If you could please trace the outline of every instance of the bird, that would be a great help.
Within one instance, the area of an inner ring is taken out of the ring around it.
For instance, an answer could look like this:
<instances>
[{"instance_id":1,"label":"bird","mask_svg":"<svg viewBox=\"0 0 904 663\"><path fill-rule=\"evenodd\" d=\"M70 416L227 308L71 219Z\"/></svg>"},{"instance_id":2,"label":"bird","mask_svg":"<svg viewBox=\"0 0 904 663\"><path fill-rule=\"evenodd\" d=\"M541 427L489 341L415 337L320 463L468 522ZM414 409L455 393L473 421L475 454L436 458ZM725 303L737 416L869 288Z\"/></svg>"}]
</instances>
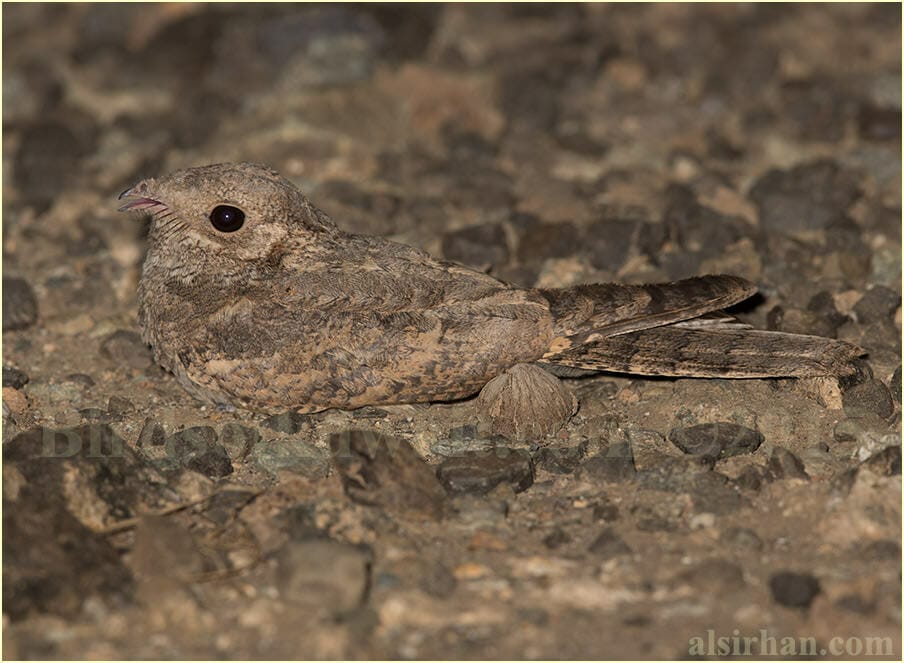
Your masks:
<instances>
[{"instance_id":1,"label":"bird","mask_svg":"<svg viewBox=\"0 0 904 663\"><path fill-rule=\"evenodd\" d=\"M864 350L836 339L753 329L723 312L756 293L756 286L742 278L726 274L697 276L668 283L641 285L601 283L559 288L525 288L385 238L345 232L287 179L266 165L238 162L193 167L141 181L121 193L121 210L151 214L149 243L138 287L138 318L143 340L152 347L156 361L197 398L214 404L265 413L287 412L312 413L328 409L459 400L473 395L513 366L530 365L564 377L604 371L652 376L727 378L843 376L855 372L852 363Z\"/></svg>"}]
</instances>

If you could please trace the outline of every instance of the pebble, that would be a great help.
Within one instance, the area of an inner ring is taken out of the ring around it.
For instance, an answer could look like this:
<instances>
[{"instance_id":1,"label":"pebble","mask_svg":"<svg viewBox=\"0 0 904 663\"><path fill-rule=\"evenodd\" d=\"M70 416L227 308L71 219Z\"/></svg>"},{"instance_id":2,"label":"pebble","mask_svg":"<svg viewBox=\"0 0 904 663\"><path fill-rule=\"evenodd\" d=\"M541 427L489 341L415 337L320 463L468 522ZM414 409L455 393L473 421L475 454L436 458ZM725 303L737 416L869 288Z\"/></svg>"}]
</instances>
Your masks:
<instances>
[{"instance_id":1,"label":"pebble","mask_svg":"<svg viewBox=\"0 0 904 663\"><path fill-rule=\"evenodd\" d=\"M150 349L141 339L140 335L134 331L121 329L109 334L100 344L101 355L121 364L138 369L145 368L152 364L153 358Z\"/></svg>"},{"instance_id":2,"label":"pebble","mask_svg":"<svg viewBox=\"0 0 904 663\"><path fill-rule=\"evenodd\" d=\"M137 439L136 446L140 448L156 447L163 446L166 442L166 434L163 426L152 417L147 417Z\"/></svg>"},{"instance_id":3,"label":"pebble","mask_svg":"<svg viewBox=\"0 0 904 663\"><path fill-rule=\"evenodd\" d=\"M620 514L618 506L607 501L594 504L592 511L592 517L594 521L613 522L619 519Z\"/></svg>"},{"instance_id":4,"label":"pebble","mask_svg":"<svg viewBox=\"0 0 904 663\"><path fill-rule=\"evenodd\" d=\"M27 329L36 322L38 314L37 301L33 289L27 281L21 278L13 277L3 277L2 282L2 331Z\"/></svg>"},{"instance_id":5,"label":"pebble","mask_svg":"<svg viewBox=\"0 0 904 663\"><path fill-rule=\"evenodd\" d=\"M589 552L604 559L608 559L619 556L630 555L632 551L625 541L618 534L612 527L606 527L601 532L594 540L589 547Z\"/></svg>"},{"instance_id":6,"label":"pebble","mask_svg":"<svg viewBox=\"0 0 904 663\"><path fill-rule=\"evenodd\" d=\"M865 139L879 142L900 141L901 135L901 124L902 112L900 108L880 107L870 104L863 104L858 111L857 121L859 136Z\"/></svg>"},{"instance_id":7,"label":"pebble","mask_svg":"<svg viewBox=\"0 0 904 663\"><path fill-rule=\"evenodd\" d=\"M890 380L889 388L893 396L899 404L902 402L902 369L899 365L895 370Z\"/></svg>"},{"instance_id":8,"label":"pebble","mask_svg":"<svg viewBox=\"0 0 904 663\"><path fill-rule=\"evenodd\" d=\"M448 233L443 237L441 247L442 255L447 259L476 267L493 266L506 263L509 258L506 235L503 227L497 223L490 223L465 228Z\"/></svg>"},{"instance_id":9,"label":"pebble","mask_svg":"<svg viewBox=\"0 0 904 663\"><path fill-rule=\"evenodd\" d=\"M669 434L669 440L682 451L687 454L722 459L738 455L754 453L764 441L764 436L759 432L743 426L726 422L706 423L684 428L673 428Z\"/></svg>"},{"instance_id":10,"label":"pebble","mask_svg":"<svg viewBox=\"0 0 904 663\"><path fill-rule=\"evenodd\" d=\"M330 462L328 453L324 450L309 442L298 439L286 439L282 440L268 440L256 443L250 450L248 457L252 463L260 469L274 475L281 471L287 471L313 479L325 478L330 473ZM232 438L233 446L233 453L240 457L245 451L245 437L240 450L237 438Z\"/></svg>"},{"instance_id":11,"label":"pebble","mask_svg":"<svg viewBox=\"0 0 904 663\"><path fill-rule=\"evenodd\" d=\"M769 170L752 187L749 196L758 208L760 223L764 230L785 234L801 231L824 229L851 205L860 195L860 188L855 176L831 160L823 159L802 164L787 170Z\"/></svg>"},{"instance_id":12,"label":"pebble","mask_svg":"<svg viewBox=\"0 0 904 663\"><path fill-rule=\"evenodd\" d=\"M362 606L366 600L369 584L371 564L371 554L362 548L329 539L314 539L302 541L289 541L276 554L277 564L276 575L280 594L284 599L301 605L313 612L334 617L340 617Z\"/></svg>"},{"instance_id":13,"label":"pebble","mask_svg":"<svg viewBox=\"0 0 904 663\"><path fill-rule=\"evenodd\" d=\"M217 432L211 427L207 426L189 427L166 438L165 444L168 457L186 468L197 472L212 479L220 478L232 473L233 468L225 448L217 442Z\"/></svg>"},{"instance_id":14,"label":"pebble","mask_svg":"<svg viewBox=\"0 0 904 663\"><path fill-rule=\"evenodd\" d=\"M809 608L813 600L821 591L820 583L813 575L806 573L780 572L772 575L769 580L769 585L773 600L781 605L794 608Z\"/></svg>"},{"instance_id":15,"label":"pebble","mask_svg":"<svg viewBox=\"0 0 904 663\"><path fill-rule=\"evenodd\" d=\"M901 303L901 294L883 285L875 285L868 290L852 309L858 321L863 324L869 324L874 322L890 320Z\"/></svg>"},{"instance_id":16,"label":"pebble","mask_svg":"<svg viewBox=\"0 0 904 663\"><path fill-rule=\"evenodd\" d=\"M687 493L692 497L696 512L709 512L720 515L732 512L741 505L741 496L727 477L711 470L709 466L698 458L693 456L678 457L666 456L658 465L638 472L636 480L639 486L644 489L662 491L672 493Z\"/></svg>"},{"instance_id":17,"label":"pebble","mask_svg":"<svg viewBox=\"0 0 904 663\"><path fill-rule=\"evenodd\" d=\"M871 379L860 384L855 385L843 392L842 399L845 413L850 417L859 416L872 413L884 419L888 419L894 413L895 407L893 398L888 388L881 380Z\"/></svg>"},{"instance_id":18,"label":"pebble","mask_svg":"<svg viewBox=\"0 0 904 663\"><path fill-rule=\"evenodd\" d=\"M543 542L546 547L550 549L555 549L572 541L571 537L564 529L557 527L549 534L543 538Z\"/></svg>"},{"instance_id":19,"label":"pebble","mask_svg":"<svg viewBox=\"0 0 904 663\"><path fill-rule=\"evenodd\" d=\"M14 389L19 390L26 385L29 381L28 375L22 371L13 367L4 365L2 369L2 387L11 387Z\"/></svg>"},{"instance_id":20,"label":"pebble","mask_svg":"<svg viewBox=\"0 0 904 663\"><path fill-rule=\"evenodd\" d=\"M474 493L485 494L504 482L510 484L515 492L521 492L533 485L534 469L530 455L525 451L502 447L497 447L489 452L465 452L458 456L445 459L438 467L436 473L443 486L451 493Z\"/></svg>"},{"instance_id":21,"label":"pebble","mask_svg":"<svg viewBox=\"0 0 904 663\"><path fill-rule=\"evenodd\" d=\"M234 462L241 462L250 452L260 440L261 436L258 429L234 423L226 423L220 430L218 440L225 448L230 459Z\"/></svg>"},{"instance_id":22,"label":"pebble","mask_svg":"<svg viewBox=\"0 0 904 663\"><path fill-rule=\"evenodd\" d=\"M762 540L756 532L750 528L740 527L734 527L723 531L720 540L728 545L744 550L748 550L754 552L759 552L763 550L764 544Z\"/></svg>"},{"instance_id":23,"label":"pebble","mask_svg":"<svg viewBox=\"0 0 904 663\"><path fill-rule=\"evenodd\" d=\"M805 471L803 462L792 452L781 447L775 447L767 465L767 471L768 477L774 480L793 479L810 479Z\"/></svg>"},{"instance_id":24,"label":"pebble","mask_svg":"<svg viewBox=\"0 0 904 663\"><path fill-rule=\"evenodd\" d=\"M902 454L900 445L893 445L886 448L871 456L861 464L861 467L867 469L876 474L883 476L901 476Z\"/></svg>"},{"instance_id":25,"label":"pebble","mask_svg":"<svg viewBox=\"0 0 904 663\"><path fill-rule=\"evenodd\" d=\"M535 455L534 459L537 467L555 474L569 474L575 471L584 457L589 445L586 440L575 446L565 447L550 446L541 448Z\"/></svg>"},{"instance_id":26,"label":"pebble","mask_svg":"<svg viewBox=\"0 0 904 663\"><path fill-rule=\"evenodd\" d=\"M597 483L621 483L633 480L637 472L634 460L633 451L629 441L611 443L605 450L583 461L575 474L577 478L591 481Z\"/></svg>"},{"instance_id":27,"label":"pebble","mask_svg":"<svg viewBox=\"0 0 904 663\"><path fill-rule=\"evenodd\" d=\"M289 434L297 434L305 428L311 426L311 416L291 411L279 414L272 415L263 420L262 424L269 429L279 432Z\"/></svg>"},{"instance_id":28,"label":"pebble","mask_svg":"<svg viewBox=\"0 0 904 663\"><path fill-rule=\"evenodd\" d=\"M751 466L744 468L734 481L737 486L743 490L754 492L759 491L762 486L763 480L763 475L761 469Z\"/></svg>"},{"instance_id":29,"label":"pebble","mask_svg":"<svg viewBox=\"0 0 904 663\"><path fill-rule=\"evenodd\" d=\"M373 506L380 506L396 514L400 513L438 519L445 515L447 495L433 470L406 440L365 430L352 430L330 436L329 444L334 462L340 473L346 494L355 502Z\"/></svg>"}]
</instances>

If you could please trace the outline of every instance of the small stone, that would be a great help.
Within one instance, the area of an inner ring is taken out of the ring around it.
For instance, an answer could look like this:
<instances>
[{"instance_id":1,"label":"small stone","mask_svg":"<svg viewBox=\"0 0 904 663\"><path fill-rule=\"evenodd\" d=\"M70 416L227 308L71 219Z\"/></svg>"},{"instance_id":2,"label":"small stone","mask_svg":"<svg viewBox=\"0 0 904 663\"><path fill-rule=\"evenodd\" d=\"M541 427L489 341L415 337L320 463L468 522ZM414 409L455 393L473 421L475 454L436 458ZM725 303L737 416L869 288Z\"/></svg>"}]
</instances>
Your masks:
<instances>
[{"instance_id":1,"label":"small stone","mask_svg":"<svg viewBox=\"0 0 904 663\"><path fill-rule=\"evenodd\" d=\"M100 349L101 354L119 364L123 364L132 368L139 369L145 368L153 363L153 358L150 350L137 333L129 330L117 330L109 335L101 342Z\"/></svg>"},{"instance_id":2,"label":"small stone","mask_svg":"<svg viewBox=\"0 0 904 663\"><path fill-rule=\"evenodd\" d=\"M11 387L14 389L19 390L29 382L29 378L27 374L13 367L4 365L2 369L2 387Z\"/></svg>"},{"instance_id":3,"label":"small stone","mask_svg":"<svg viewBox=\"0 0 904 663\"><path fill-rule=\"evenodd\" d=\"M261 439L259 431L255 428L249 427L234 423L227 423L220 430L218 440L225 448L230 459L234 462L241 462Z\"/></svg>"},{"instance_id":4,"label":"small stone","mask_svg":"<svg viewBox=\"0 0 904 663\"><path fill-rule=\"evenodd\" d=\"M353 430L330 436L329 444L334 461L341 475L345 492L353 501L371 506L380 506L392 512L410 514L437 519L444 517L447 496L435 473L407 441L364 430Z\"/></svg>"},{"instance_id":5,"label":"small stone","mask_svg":"<svg viewBox=\"0 0 904 663\"><path fill-rule=\"evenodd\" d=\"M893 290L882 285L875 285L869 289L852 309L861 324L869 324L874 322L891 320L896 310L901 304L901 295Z\"/></svg>"},{"instance_id":6,"label":"small stone","mask_svg":"<svg viewBox=\"0 0 904 663\"><path fill-rule=\"evenodd\" d=\"M498 447L489 452L465 452L458 456L445 459L436 470L437 476L446 490L452 493L476 493L485 494L504 482L510 484L515 492L521 492L533 485L534 473L533 463L527 451Z\"/></svg>"},{"instance_id":7,"label":"small stone","mask_svg":"<svg viewBox=\"0 0 904 663\"><path fill-rule=\"evenodd\" d=\"M111 420L106 411L100 408L95 408L91 407L89 408L85 408L78 411L80 415L85 421L94 422L107 422Z\"/></svg>"},{"instance_id":8,"label":"small stone","mask_svg":"<svg viewBox=\"0 0 904 663\"><path fill-rule=\"evenodd\" d=\"M569 474L575 471L586 453L589 444L586 440L575 446L567 447L550 446L541 448L534 457L537 467L555 474Z\"/></svg>"},{"instance_id":9,"label":"small stone","mask_svg":"<svg viewBox=\"0 0 904 663\"><path fill-rule=\"evenodd\" d=\"M592 515L594 521L613 522L619 519L619 510L617 505L607 502L601 502L593 506Z\"/></svg>"},{"instance_id":10,"label":"small stone","mask_svg":"<svg viewBox=\"0 0 904 663\"><path fill-rule=\"evenodd\" d=\"M743 454L754 453L764 441L764 436L757 431L736 424L723 422L701 424L684 428L673 428L669 434L669 440L686 454L705 456L720 459Z\"/></svg>"},{"instance_id":11,"label":"small stone","mask_svg":"<svg viewBox=\"0 0 904 663\"><path fill-rule=\"evenodd\" d=\"M899 542L891 539L878 539L870 542L863 546L862 553L862 558L868 561L901 560L901 546Z\"/></svg>"},{"instance_id":12,"label":"small stone","mask_svg":"<svg viewBox=\"0 0 904 663\"><path fill-rule=\"evenodd\" d=\"M576 474L577 478L602 483L620 483L633 480L637 472L635 466L632 447L630 443L626 441L611 444L603 451L583 461Z\"/></svg>"},{"instance_id":13,"label":"small stone","mask_svg":"<svg viewBox=\"0 0 904 663\"><path fill-rule=\"evenodd\" d=\"M888 419L895 411L894 401L888 387L881 381L877 379L871 379L861 384L855 385L843 393L843 402L845 413L849 416L862 416L866 414L873 413L884 419Z\"/></svg>"},{"instance_id":14,"label":"small stone","mask_svg":"<svg viewBox=\"0 0 904 663\"><path fill-rule=\"evenodd\" d=\"M774 480L793 479L810 479L805 471L803 462L794 454L790 451L781 447L775 447L767 465L767 472L769 477Z\"/></svg>"},{"instance_id":15,"label":"small stone","mask_svg":"<svg viewBox=\"0 0 904 663\"><path fill-rule=\"evenodd\" d=\"M763 480L763 475L758 467L748 466L742 470L735 480L736 485L743 490L754 492L759 491L762 486Z\"/></svg>"},{"instance_id":16,"label":"small stone","mask_svg":"<svg viewBox=\"0 0 904 663\"><path fill-rule=\"evenodd\" d=\"M546 547L550 549L555 549L571 541L571 536L563 529L558 527L545 537L544 537L543 542Z\"/></svg>"},{"instance_id":17,"label":"small stone","mask_svg":"<svg viewBox=\"0 0 904 663\"><path fill-rule=\"evenodd\" d=\"M902 112L900 108L878 107L871 104L864 104L859 109L857 119L859 135L866 140L882 142L901 140L901 124Z\"/></svg>"},{"instance_id":18,"label":"small stone","mask_svg":"<svg viewBox=\"0 0 904 663\"><path fill-rule=\"evenodd\" d=\"M225 449L222 445L217 443L217 432L209 426L198 426L189 428L169 436L165 443L168 457L176 461L182 466L213 479L221 478L233 472L233 468Z\"/></svg>"},{"instance_id":19,"label":"small stone","mask_svg":"<svg viewBox=\"0 0 904 663\"><path fill-rule=\"evenodd\" d=\"M773 575L769 581L770 590L773 598L778 604L794 608L809 608L813 600L821 591L820 583L815 577L808 573L780 572Z\"/></svg>"},{"instance_id":20,"label":"small stone","mask_svg":"<svg viewBox=\"0 0 904 663\"><path fill-rule=\"evenodd\" d=\"M871 456L861 464L861 467L881 476L897 476L901 475L902 458L901 445L894 445L886 448Z\"/></svg>"},{"instance_id":21,"label":"small stone","mask_svg":"<svg viewBox=\"0 0 904 663\"><path fill-rule=\"evenodd\" d=\"M300 414L293 411L283 413L270 416L263 420L263 425L268 428L279 432L293 435L298 433L303 430L306 426L310 426L311 419L310 415Z\"/></svg>"},{"instance_id":22,"label":"small stone","mask_svg":"<svg viewBox=\"0 0 904 663\"><path fill-rule=\"evenodd\" d=\"M580 251L583 245L579 232L573 224L567 222L561 223L535 223L528 224L518 244L518 259L523 263L545 260L551 258L559 258L572 256Z\"/></svg>"},{"instance_id":23,"label":"small stone","mask_svg":"<svg viewBox=\"0 0 904 663\"><path fill-rule=\"evenodd\" d=\"M764 543L757 533L751 529L740 527L735 527L724 531L721 536L721 541L733 547L745 550L756 552L762 551L764 547Z\"/></svg>"},{"instance_id":24,"label":"small stone","mask_svg":"<svg viewBox=\"0 0 904 663\"><path fill-rule=\"evenodd\" d=\"M895 370L889 382L889 388L894 398L900 403L902 402L902 369L899 365Z\"/></svg>"},{"instance_id":25,"label":"small stone","mask_svg":"<svg viewBox=\"0 0 904 663\"><path fill-rule=\"evenodd\" d=\"M499 223L492 223L468 227L448 233L443 237L441 250L444 257L451 260L476 267L491 266L507 263L509 256L505 231Z\"/></svg>"},{"instance_id":26,"label":"small stone","mask_svg":"<svg viewBox=\"0 0 904 663\"><path fill-rule=\"evenodd\" d=\"M570 390L555 376L535 365L527 364L517 364L491 380L484 386L476 400L479 421L493 433L515 441L531 441L544 438L559 431L577 410L577 400Z\"/></svg>"},{"instance_id":27,"label":"small stone","mask_svg":"<svg viewBox=\"0 0 904 663\"><path fill-rule=\"evenodd\" d=\"M286 471L294 473L313 479L320 479L328 476L330 469L329 455L326 451L309 442L299 439L290 438L285 440L269 440L256 443L250 451L249 458L258 468L271 474L275 474L281 471ZM237 444L232 448L237 452Z\"/></svg>"},{"instance_id":28,"label":"small stone","mask_svg":"<svg viewBox=\"0 0 904 663\"><path fill-rule=\"evenodd\" d=\"M631 549L612 527L606 527L596 538L590 546L588 551L602 558L607 559L614 557L631 554Z\"/></svg>"},{"instance_id":29,"label":"small stone","mask_svg":"<svg viewBox=\"0 0 904 663\"><path fill-rule=\"evenodd\" d=\"M136 445L140 448L158 447L163 446L166 442L165 430L161 424L151 417L145 419L142 429L139 434Z\"/></svg>"},{"instance_id":30,"label":"small stone","mask_svg":"<svg viewBox=\"0 0 904 663\"><path fill-rule=\"evenodd\" d=\"M454 592L458 584L455 576L448 566L438 561L426 563L424 571L419 580L418 585L420 589L429 595L437 598L444 599L449 598Z\"/></svg>"},{"instance_id":31,"label":"small stone","mask_svg":"<svg viewBox=\"0 0 904 663\"><path fill-rule=\"evenodd\" d=\"M129 400L120 396L115 395L108 398L107 410L110 416L118 419L130 412L134 410L134 404Z\"/></svg>"},{"instance_id":32,"label":"small stone","mask_svg":"<svg viewBox=\"0 0 904 663\"><path fill-rule=\"evenodd\" d=\"M796 166L787 171L771 170L761 177L752 187L749 196L758 208L761 225L765 231L786 234L802 231L824 229L861 196L860 188L855 176L833 161L819 160Z\"/></svg>"},{"instance_id":33,"label":"small stone","mask_svg":"<svg viewBox=\"0 0 904 663\"><path fill-rule=\"evenodd\" d=\"M365 602L369 584L371 556L367 551L355 546L328 539L302 541L289 541L276 553L277 567L276 573L280 595L286 600L303 606L313 612L333 617L340 617L362 606Z\"/></svg>"},{"instance_id":34,"label":"small stone","mask_svg":"<svg viewBox=\"0 0 904 663\"><path fill-rule=\"evenodd\" d=\"M21 278L9 277L2 277L2 331L26 329L36 322L38 314L37 303L33 289L28 282Z\"/></svg>"}]
</instances>

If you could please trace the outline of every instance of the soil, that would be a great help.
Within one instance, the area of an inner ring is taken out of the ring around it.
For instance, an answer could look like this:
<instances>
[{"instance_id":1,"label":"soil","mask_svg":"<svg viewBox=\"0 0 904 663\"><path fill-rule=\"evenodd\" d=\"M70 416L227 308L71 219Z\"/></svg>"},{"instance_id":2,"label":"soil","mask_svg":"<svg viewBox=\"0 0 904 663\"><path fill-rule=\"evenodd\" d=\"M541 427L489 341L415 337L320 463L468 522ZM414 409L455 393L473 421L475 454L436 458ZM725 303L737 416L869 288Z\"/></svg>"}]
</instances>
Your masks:
<instances>
[{"instance_id":1,"label":"soil","mask_svg":"<svg viewBox=\"0 0 904 663\"><path fill-rule=\"evenodd\" d=\"M901 656L901 18L899 5L338 5L34 4L3 5L3 641L5 658L235 659L719 658L718 640L756 636L788 655L814 645L818 657ZM389 236L522 285L550 287L597 281L650 282L727 271L755 281L761 293L734 312L756 327L830 336L856 342L868 352L850 380L679 380L600 375L564 380L580 407L561 431L526 444L487 434L473 401L266 417L197 403L158 367L138 334L135 299L148 223L116 213L116 194L140 179L184 167L233 160L264 162L283 173L348 230Z\"/></svg>"}]
</instances>

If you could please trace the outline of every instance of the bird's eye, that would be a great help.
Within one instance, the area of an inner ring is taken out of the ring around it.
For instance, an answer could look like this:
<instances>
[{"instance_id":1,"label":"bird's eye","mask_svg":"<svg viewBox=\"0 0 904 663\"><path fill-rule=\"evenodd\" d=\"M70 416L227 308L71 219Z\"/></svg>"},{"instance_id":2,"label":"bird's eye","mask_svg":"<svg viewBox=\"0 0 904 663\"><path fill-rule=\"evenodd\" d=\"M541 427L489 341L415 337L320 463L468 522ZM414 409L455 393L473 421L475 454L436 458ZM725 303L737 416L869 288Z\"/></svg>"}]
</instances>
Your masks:
<instances>
[{"instance_id":1,"label":"bird's eye","mask_svg":"<svg viewBox=\"0 0 904 663\"><path fill-rule=\"evenodd\" d=\"M209 217L212 224L218 231L226 233L234 232L238 230L243 226L245 218L244 212L240 209L236 207L227 205L219 205L212 210Z\"/></svg>"}]
</instances>

